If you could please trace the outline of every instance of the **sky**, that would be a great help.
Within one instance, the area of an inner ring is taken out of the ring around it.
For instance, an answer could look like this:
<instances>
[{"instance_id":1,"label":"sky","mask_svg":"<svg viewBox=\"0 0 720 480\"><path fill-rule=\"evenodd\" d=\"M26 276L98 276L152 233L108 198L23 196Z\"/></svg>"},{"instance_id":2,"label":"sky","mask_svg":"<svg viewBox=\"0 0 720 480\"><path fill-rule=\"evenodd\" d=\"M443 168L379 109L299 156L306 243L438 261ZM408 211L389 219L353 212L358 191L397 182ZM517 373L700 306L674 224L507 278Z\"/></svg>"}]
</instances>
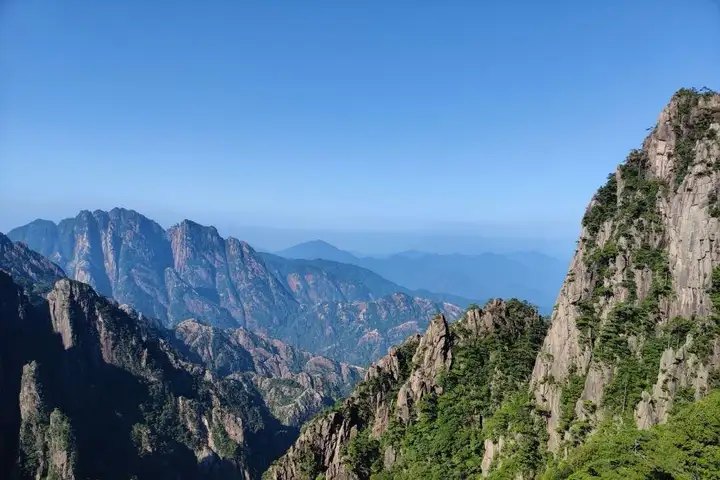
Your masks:
<instances>
[{"instance_id":1,"label":"sky","mask_svg":"<svg viewBox=\"0 0 720 480\"><path fill-rule=\"evenodd\" d=\"M631 149L638 146L675 90L681 87L720 87L720 4L717 0L497 1L426 2L422 1L176 1L3 0L0 9L0 232L40 217L58 221L83 209L133 208L166 226L185 218L216 225L242 238L242 226L314 232L480 232L484 235L575 239L588 200Z\"/></svg>"}]
</instances>

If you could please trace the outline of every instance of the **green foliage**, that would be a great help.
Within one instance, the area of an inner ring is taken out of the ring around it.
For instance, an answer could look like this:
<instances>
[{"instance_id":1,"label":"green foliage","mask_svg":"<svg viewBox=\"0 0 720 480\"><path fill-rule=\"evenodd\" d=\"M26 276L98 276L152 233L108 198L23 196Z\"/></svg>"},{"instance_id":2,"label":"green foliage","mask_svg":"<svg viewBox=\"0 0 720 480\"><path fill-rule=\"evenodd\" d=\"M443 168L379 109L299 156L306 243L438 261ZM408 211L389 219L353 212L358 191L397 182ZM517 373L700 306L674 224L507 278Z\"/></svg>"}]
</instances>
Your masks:
<instances>
[{"instance_id":1,"label":"green foliage","mask_svg":"<svg viewBox=\"0 0 720 480\"><path fill-rule=\"evenodd\" d=\"M68 417L56 408L50 415L48 431L48 442L50 451L56 455L61 453L67 456L67 465L71 471L76 461L75 446L75 440ZM60 479L64 477L63 472L59 472L55 471L55 465L50 462L47 478L50 480Z\"/></svg>"},{"instance_id":2,"label":"green foliage","mask_svg":"<svg viewBox=\"0 0 720 480\"><path fill-rule=\"evenodd\" d=\"M305 450L300 455L298 462L298 469L301 476L300 480L313 480L321 478L322 472L318 466L320 463L315 452L311 450Z\"/></svg>"},{"instance_id":3,"label":"green foliage","mask_svg":"<svg viewBox=\"0 0 720 480\"><path fill-rule=\"evenodd\" d=\"M575 406L581 395L584 388L585 380L585 376L576 375L572 374L568 379L567 383L561 393L560 405L561 411L558 429L561 432L567 430L576 416Z\"/></svg>"},{"instance_id":4,"label":"green foliage","mask_svg":"<svg viewBox=\"0 0 720 480\"><path fill-rule=\"evenodd\" d=\"M655 426L648 431L637 430L632 422L606 423L583 445L570 451L569 456L557 466L548 470L542 478L546 480L579 480L597 478L637 480L656 479L720 479L720 392L714 392L703 400L683 407L664 425Z\"/></svg>"},{"instance_id":5,"label":"green foliage","mask_svg":"<svg viewBox=\"0 0 720 480\"><path fill-rule=\"evenodd\" d=\"M614 216L617 208L617 181L614 173L608 176L606 184L599 189L595 197L595 204L586 213L582 221L582 226L587 229L591 237L596 236L602 225Z\"/></svg>"},{"instance_id":6,"label":"green foliage","mask_svg":"<svg viewBox=\"0 0 720 480\"><path fill-rule=\"evenodd\" d=\"M695 151L698 141L711 135L711 126L713 122L713 112L708 109L699 108L700 98L708 93L693 89L684 89L675 94L677 105L677 112L673 124L673 130L676 136L674 165L675 181L676 188L682 183L695 159Z\"/></svg>"},{"instance_id":7,"label":"green foliage","mask_svg":"<svg viewBox=\"0 0 720 480\"><path fill-rule=\"evenodd\" d=\"M380 442L370 434L368 428L362 430L348 442L345 453L345 463L353 472L361 478L368 478L373 473L378 473L382 468L382 462L380 452Z\"/></svg>"},{"instance_id":8,"label":"green foliage","mask_svg":"<svg viewBox=\"0 0 720 480\"><path fill-rule=\"evenodd\" d=\"M713 268L711 278L711 284L708 292L715 316L720 316L720 266L716 266L718 267Z\"/></svg>"},{"instance_id":9,"label":"green foliage","mask_svg":"<svg viewBox=\"0 0 720 480\"><path fill-rule=\"evenodd\" d=\"M718 197L717 192L713 191L708 194L708 200L709 216L716 218L720 218L720 202L718 201Z\"/></svg>"},{"instance_id":10,"label":"green foliage","mask_svg":"<svg viewBox=\"0 0 720 480\"><path fill-rule=\"evenodd\" d=\"M228 459L234 458L237 454L238 445L228 435L223 425L214 423L211 428L211 435L216 451L221 458Z\"/></svg>"},{"instance_id":11,"label":"green foliage","mask_svg":"<svg viewBox=\"0 0 720 480\"><path fill-rule=\"evenodd\" d=\"M525 471L534 471L542 461L543 428L538 418L531 415L534 407L528 396L527 383L548 325L527 302L511 300L506 303L506 316L502 325L483 335L470 335L458 327L454 333L453 362L451 368L440 380L444 392L438 395L428 394L415 406L416 418L404 428L393 424L381 440L381 445L397 445L402 453L402 462L386 475L372 478L427 479L464 478L480 474L485 439L516 433L518 438L508 449L508 460L504 465Z\"/></svg>"},{"instance_id":12,"label":"green foliage","mask_svg":"<svg viewBox=\"0 0 720 480\"><path fill-rule=\"evenodd\" d=\"M623 415L632 412L633 408L641 399L642 392L651 389L657 378L661 358L664 347L662 337L651 336L644 343L643 348L639 355L629 355L625 357L620 357L615 360L615 372L610 383L606 386L602 401L602 406L609 410Z\"/></svg>"}]
</instances>

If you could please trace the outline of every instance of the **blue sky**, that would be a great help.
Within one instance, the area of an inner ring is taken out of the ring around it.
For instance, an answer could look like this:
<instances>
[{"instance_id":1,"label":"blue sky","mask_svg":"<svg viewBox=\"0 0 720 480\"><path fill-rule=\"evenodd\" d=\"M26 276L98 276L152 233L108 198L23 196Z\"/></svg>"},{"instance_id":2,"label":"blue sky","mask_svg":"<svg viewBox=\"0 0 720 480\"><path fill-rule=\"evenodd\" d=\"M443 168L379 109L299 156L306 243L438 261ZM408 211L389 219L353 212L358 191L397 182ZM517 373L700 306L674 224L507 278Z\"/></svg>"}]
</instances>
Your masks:
<instances>
[{"instance_id":1,"label":"blue sky","mask_svg":"<svg viewBox=\"0 0 720 480\"><path fill-rule=\"evenodd\" d=\"M575 236L585 205L606 176L642 138L674 91L684 86L720 88L720 6L712 0L660 0L452 2L222 1L5 1L0 8L0 216L0 231L39 217L56 220L84 209L135 208L166 225L187 217L206 223L331 230L398 230L460 228L491 225L537 236Z\"/></svg>"}]
</instances>

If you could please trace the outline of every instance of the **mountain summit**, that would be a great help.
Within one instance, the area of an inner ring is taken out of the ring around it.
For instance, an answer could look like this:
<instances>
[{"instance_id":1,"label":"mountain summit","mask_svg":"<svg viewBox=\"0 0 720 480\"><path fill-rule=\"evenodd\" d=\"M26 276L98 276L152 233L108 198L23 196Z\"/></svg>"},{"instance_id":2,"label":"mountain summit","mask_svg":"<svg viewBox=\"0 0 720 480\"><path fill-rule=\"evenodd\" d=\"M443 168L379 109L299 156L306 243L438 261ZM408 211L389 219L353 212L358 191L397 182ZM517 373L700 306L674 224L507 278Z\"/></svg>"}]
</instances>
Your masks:
<instances>
[{"instance_id":1,"label":"mountain summit","mask_svg":"<svg viewBox=\"0 0 720 480\"><path fill-rule=\"evenodd\" d=\"M349 252L342 250L320 239L298 244L275 253L282 257L294 259L305 259L309 260L320 259L329 260L344 263L356 264L358 258Z\"/></svg>"}]
</instances>

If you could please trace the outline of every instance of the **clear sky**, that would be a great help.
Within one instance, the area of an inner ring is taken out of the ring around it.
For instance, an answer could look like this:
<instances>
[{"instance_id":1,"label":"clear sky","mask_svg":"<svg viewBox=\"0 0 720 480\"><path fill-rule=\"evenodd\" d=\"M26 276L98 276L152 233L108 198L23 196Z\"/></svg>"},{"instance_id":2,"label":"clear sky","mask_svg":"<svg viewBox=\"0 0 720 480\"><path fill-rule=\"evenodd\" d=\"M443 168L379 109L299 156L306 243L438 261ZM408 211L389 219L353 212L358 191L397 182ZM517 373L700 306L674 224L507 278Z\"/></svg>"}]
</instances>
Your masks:
<instances>
[{"instance_id":1,"label":"clear sky","mask_svg":"<svg viewBox=\"0 0 720 480\"><path fill-rule=\"evenodd\" d=\"M381 230L500 224L541 236L559 232L575 237L586 202L630 149L638 145L674 91L683 86L720 88L720 5L712 0L502 1L191 1L3 0L0 11L0 231L39 217L57 220L85 209L133 208L167 225L186 217L209 223L317 229Z\"/></svg>"}]
</instances>

